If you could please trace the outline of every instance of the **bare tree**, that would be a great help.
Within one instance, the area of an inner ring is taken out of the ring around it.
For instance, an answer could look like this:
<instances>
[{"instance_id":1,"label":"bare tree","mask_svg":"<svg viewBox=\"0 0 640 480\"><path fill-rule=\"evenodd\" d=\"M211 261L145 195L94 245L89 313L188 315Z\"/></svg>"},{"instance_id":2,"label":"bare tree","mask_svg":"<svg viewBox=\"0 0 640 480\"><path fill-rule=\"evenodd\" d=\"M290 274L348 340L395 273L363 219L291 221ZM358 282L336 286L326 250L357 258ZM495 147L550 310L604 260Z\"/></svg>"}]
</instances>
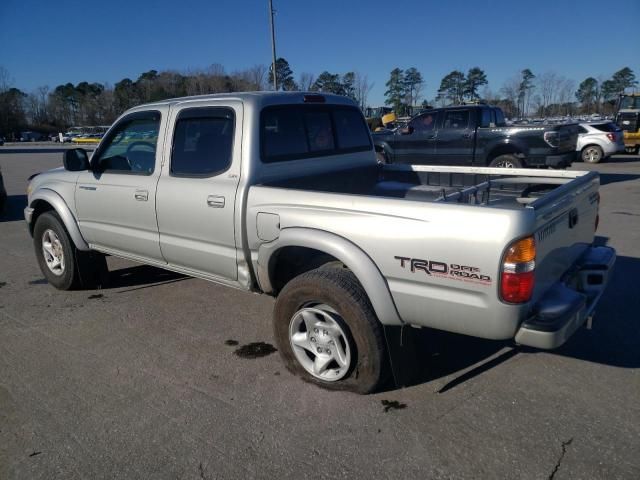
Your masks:
<instances>
[{"instance_id":1,"label":"bare tree","mask_svg":"<svg viewBox=\"0 0 640 480\"><path fill-rule=\"evenodd\" d=\"M0 93L3 93L7 91L12 86L13 82L13 80L10 75L8 71L5 67L1 66L0 67Z\"/></svg>"},{"instance_id":2,"label":"bare tree","mask_svg":"<svg viewBox=\"0 0 640 480\"><path fill-rule=\"evenodd\" d=\"M268 67L261 64L257 64L247 70L247 78L251 84L256 88L254 89L260 91L265 89L265 83L266 77L268 73Z\"/></svg>"},{"instance_id":3,"label":"bare tree","mask_svg":"<svg viewBox=\"0 0 640 480\"><path fill-rule=\"evenodd\" d=\"M556 103L556 98L560 82L560 79L556 73L551 71L548 71L538 76L537 80L537 84L539 92L540 100L538 108L542 110L544 116L551 113L546 111L552 104Z\"/></svg>"},{"instance_id":4,"label":"bare tree","mask_svg":"<svg viewBox=\"0 0 640 480\"><path fill-rule=\"evenodd\" d=\"M558 103L561 105L562 111L558 113L565 115L571 115L573 112L573 101L576 88L576 84L574 80L563 77L559 85L560 85L558 96Z\"/></svg>"},{"instance_id":5,"label":"bare tree","mask_svg":"<svg viewBox=\"0 0 640 480\"><path fill-rule=\"evenodd\" d=\"M374 83L368 81L368 77L366 74L362 74L358 72L355 72L355 96L360 108L364 110L368 105L368 96L372 89L374 85Z\"/></svg>"},{"instance_id":6,"label":"bare tree","mask_svg":"<svg viewBox=\"0 0 640 480\"><path fill-rule=\"evenodd\" d=\"M310 91L312 86L315 82L315 78L313 74L307 72L303 72L299 75L298 84L301 91Z\"/></svg>"},{"instance_id":7,"label":"bare tree","mask_svg":"<svg viewBox=\"0 0 640 480\"><path fill-rule=\"evenodd\" d=\"M506 80L501 89L500 92L505 99L506 99L508 103L515 106L518 105L519 90L520 84L520 78L515 76L507 80ZM506 114L512 117L522 114L517 107L516 111L511 111Z\"/></svg>"}]
</instances>

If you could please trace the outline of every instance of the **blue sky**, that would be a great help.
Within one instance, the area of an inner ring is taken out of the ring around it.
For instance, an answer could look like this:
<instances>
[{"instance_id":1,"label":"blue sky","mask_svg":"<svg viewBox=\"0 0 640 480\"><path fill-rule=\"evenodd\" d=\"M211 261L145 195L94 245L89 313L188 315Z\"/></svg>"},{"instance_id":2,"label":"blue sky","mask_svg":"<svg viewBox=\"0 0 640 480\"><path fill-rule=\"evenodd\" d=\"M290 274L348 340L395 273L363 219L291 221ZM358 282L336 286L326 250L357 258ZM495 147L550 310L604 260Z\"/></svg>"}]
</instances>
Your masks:
<instances>
[{"instance_id":1,"label":"blue sky","mask_svg":"<svg viewBox=\"0 0 640 480\"><path fill-rule=\"evenodd\" d=\"M623 66L630 66L640 79L639 27L640 23L640 0L618 0L614 3L586 0L438 1L424 0L390 1L328 0L311 2L302 0L275 0L277 53L288 60L296 76L303 72L313 73L359 71L375 84L369 98L372 105L382 104L388 73L395 67L420 69L426 81L424 96L432 99L443 76L454 69L466 71L475 65L485 70L491 89L498 92L504 81L526 67L539 74L550 70L580 82L589 75L608 77ZM143 71L171 69L181 71L204 68L213 63L223 64L228 72L271 62L267 0L128 0L90 1L0 0L0 65L8 70L14 86L28 92L42 85L54 87L62 83L86 81L112 84L127 76L135 80Z\"/></svg>"}]
</instances>

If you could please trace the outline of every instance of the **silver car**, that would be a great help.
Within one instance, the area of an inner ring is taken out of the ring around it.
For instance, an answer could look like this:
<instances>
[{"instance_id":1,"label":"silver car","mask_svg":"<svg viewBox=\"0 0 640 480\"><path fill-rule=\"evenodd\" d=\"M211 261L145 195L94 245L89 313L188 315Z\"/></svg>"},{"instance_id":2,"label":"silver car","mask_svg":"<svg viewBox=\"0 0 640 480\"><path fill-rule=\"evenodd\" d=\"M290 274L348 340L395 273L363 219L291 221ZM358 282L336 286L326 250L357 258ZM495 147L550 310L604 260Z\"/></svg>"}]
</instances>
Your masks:
<instances>
[{"instance_id":1,"label":"silver car","mask_svg":"<svg viewBox=\"0 0 640 480\"><path fill-rule=\"evenodd\" d=\"M625 150L622 130L611 122L588 123L581 123L579 126L579 132L576 149L584 163L597 163L614 154L624 152Z\"/></svg>"}]
</instances>

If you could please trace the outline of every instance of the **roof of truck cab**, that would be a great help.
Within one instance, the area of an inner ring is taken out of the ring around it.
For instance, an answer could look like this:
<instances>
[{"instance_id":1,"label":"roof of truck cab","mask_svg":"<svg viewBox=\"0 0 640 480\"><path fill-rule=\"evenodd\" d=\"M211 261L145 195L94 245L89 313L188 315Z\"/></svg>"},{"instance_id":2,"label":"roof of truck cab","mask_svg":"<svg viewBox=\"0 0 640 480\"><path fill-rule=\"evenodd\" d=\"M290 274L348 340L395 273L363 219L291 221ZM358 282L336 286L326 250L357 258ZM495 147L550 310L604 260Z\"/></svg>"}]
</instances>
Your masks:
<instances>
[{"instance_id":1,"label":"roof of truck cab","mask_svg":"<svg viewBox=\"0 0 640 480\"><path fill-rule=\"evenodd\" d=\"M240 92L209 94L174 98L145 104L134 107L133 110L145 109L149 107L170 106L183 103L194 102L202 103L208 100L214 101L225 100L237 100L260 107L272 104L287 104L316 103L320 104L325 103L334 104L355 105L354 101L346 97L328 93L318 92L279 92L258 91L254 92ZM311 95L316 96L321 96L325 98L325 102L305 102L304 98Z\"/></svg>"}]
</instances>

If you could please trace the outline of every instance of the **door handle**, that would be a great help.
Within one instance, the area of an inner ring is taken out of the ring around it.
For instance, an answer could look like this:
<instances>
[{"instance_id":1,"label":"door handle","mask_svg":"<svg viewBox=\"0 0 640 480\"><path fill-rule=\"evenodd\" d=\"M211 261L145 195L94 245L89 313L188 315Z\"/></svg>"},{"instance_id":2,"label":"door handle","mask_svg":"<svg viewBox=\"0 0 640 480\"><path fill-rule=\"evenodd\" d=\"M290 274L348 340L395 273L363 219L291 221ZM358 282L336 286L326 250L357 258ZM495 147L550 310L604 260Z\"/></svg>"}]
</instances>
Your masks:
<instances>
[{"instance_id":1,"label":"door handle","mask_svg":"<svg viewBox=\"0 0 640 480\"><path fill-rule=\"evenodd\" d=\"M80 185L79 188L85 190L92 191L94 191L98 188L93 186L88 186Z\"/></svg>"},{"instance_id":2,"label":"door handle","mask_svg":"<svg viewBox=\"0 0 640 480\"><path fill-rule=\"evenodd\" d=\"M207 204L209 207L216 208L223 208L225 205L225 197L222 196L210 195L207 198Z\"/></svg>"},{"instance_id":3,"label":"door handle","mask_svg":"<svg viewBox=\"0 0 640 480\"><path fill-rule=\"evenodd\" d=\"M141 201L148 201L148 191L144 190L136 190L134 196L136 200Z\"/></svg>"}]
</instances>

